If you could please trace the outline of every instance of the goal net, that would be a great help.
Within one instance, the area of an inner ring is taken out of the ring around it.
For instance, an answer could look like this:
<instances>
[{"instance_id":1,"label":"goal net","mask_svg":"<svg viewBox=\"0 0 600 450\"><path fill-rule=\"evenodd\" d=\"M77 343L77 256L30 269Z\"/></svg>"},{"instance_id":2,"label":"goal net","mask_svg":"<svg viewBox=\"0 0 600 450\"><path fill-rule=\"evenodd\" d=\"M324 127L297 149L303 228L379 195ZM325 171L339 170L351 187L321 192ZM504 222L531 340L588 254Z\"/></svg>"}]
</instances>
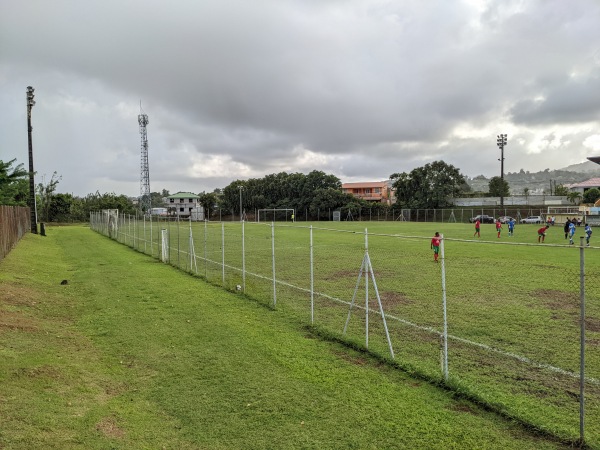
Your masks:
<instances>
[{"instance_id":1,"label":"goal net","mask_svg":"<svg viewBox=\"0 0 600 450\"><path fill-rule=\"evenodd\" d=\"M259 209L257 219L258 222L273 222L277 221L294 222L295 220L295 209L276 208L274 209Z\"/></svg>"},{"instance_id":2,"label":"goal net","mask_svg":"<svg viewBox=\"0 0 600 450\"><path fill-rule=\"evenodd\" d=\"M109 237L114 238L118 230L119 209L106 209L102 210L103 220L108 232Z\"/></svg>"}]
</instances>

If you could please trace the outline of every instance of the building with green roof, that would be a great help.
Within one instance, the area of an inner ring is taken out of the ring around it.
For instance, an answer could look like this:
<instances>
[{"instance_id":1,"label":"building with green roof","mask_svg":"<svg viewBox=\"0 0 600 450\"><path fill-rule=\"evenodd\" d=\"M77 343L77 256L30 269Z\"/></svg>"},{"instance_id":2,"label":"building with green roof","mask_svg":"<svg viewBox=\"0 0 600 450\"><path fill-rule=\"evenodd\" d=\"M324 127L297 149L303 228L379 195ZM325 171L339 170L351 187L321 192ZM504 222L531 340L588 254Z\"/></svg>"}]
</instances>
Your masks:
<instances>
[{"instance_id":1,"label":"building with green roof","mask_svg":"<svg viewBox=\"0 0 600 450\"><path fill-rule=\"evenodd\" d=\"M183 219L200 220L204 220L204 211L199 202L200 197L197 195L190 192L178 192L165 198L165 204L168 209L168 214Z\"/></svg>"}]
</instances>

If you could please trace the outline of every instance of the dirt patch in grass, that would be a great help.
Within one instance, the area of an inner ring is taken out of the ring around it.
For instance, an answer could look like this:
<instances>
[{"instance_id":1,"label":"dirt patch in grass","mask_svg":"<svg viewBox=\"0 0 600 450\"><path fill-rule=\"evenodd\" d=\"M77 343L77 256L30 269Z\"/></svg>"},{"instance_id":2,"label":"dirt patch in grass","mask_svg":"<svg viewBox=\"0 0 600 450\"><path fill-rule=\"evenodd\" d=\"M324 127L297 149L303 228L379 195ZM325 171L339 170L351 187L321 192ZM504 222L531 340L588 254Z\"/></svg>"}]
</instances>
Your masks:
<instances>
[{"instance_id":1,"label":"dirt patch in grass","mask_svg":"<svg viewBox=\"0 0 600 450\"><path fill-rule=\"evenodd\" d=\"M461 412L470 414L474 415L478 415L478 412L473 405L471 405L464 403L452 403L452 404L448 406L448 409L452 411Z\"/></svg>"},{"instance_id":2,"label":"dirt patch in grass","mask_svg":"<svg viewBox=\"0 0 600 450\"><path fill-rule=\"evenodd\" d=\"M404 305L412 304L414 301L402 293L398 292L388 291L380 292L380 296L382 303L383 307L390 307Z\"/></svg>"},{"instance_id":3,"label":"dirt patch in grass","mask_svg":"<svg viewBox=\"0 0 600 450\"><path fill-rule=\"evenodd\" d=\"M17 330L30 332L34 332L38 331L38 327L36 321L30 318L19 312L7 311L0 311L0 333L6 330Z\"/></svg>"},{"instance_id":4,"label":"dirt patch in grass","mask_svg":"<svg viewBox=\"0 0 600 450\"><path fill-rule=\"evenodd\" d=\"M13 374L15 377L40 378L55 379L59 379L63 377L59 370L51 366L43 365L44 366L25 368L20 368L14 371Z\"/></svg>"},{"instance_id":5,"label":"dirt patch in grass","mask_svg":"<svg viewBox=\"0 0 600 450\"><path fill-rule=\"evenodd\" d=\"M532 292L532 296L539 299L549 308L553 310L572 311L579 310L579 295L573 292L566 292L558 290L546 289L538 289Z\"/></svg>"},{"instance_id":6,"label":"dirt patch in grass","mask_svg":"<svg viewBox=\"0 0 600 450\"><path fill-rule=\"evenodd\" d=\"M356 271L342 270L344 271L338 271L331 274L325 277L324 279L328 281L333 281L345 278L352 278L357 279L358 275L358 270Z\"/></svg>"},{"instance_id":7,"label":"dirt patch in grass","mask_svg":"<svg viewBox=\"0 0 600 450\"><path fill-rule=\"evenodd\" d=\"M600 319L589 317L585 319L585 329L593 332L600 332ZM580 321L578 319L577 324L579 325Z\"/></svg>"},{"instance_id":8,"label":"dirt patch in grass","mask_svg":"<svg viewBox=\"0 0 600 450\"><path fill-rule=\"evenodd\" d=\"M343 351L334 351L333 353L338 357L342 359L355 365L362 366L363 366L368 363L367 362L365 358L358 356L349 354Z\"/></svg>"},{"instance_id":9,"label":"dirt patch in grass","mask_svg":"<svg viewBox=\"0 0 600 450\"><path fill-rule=\"evenodd\" d=\"M38 294L35 290L25 287L9 283L4 283L0 292L0 304L4 304L14 306L35 306L38 301Z\"/></svg>"},{"instance_id":10,"label":"dirt patch in grass","mask_svg":"<svg viewBox=\"0 0 600 450\"><path fill-rule=\"evenodd\" d=\"M96 424L96 430L104 435L109 438L116 439L121 439L125 436L125 432L122 428L118 426L114 417L105 417Z\"/></svg>"}]
</instances>

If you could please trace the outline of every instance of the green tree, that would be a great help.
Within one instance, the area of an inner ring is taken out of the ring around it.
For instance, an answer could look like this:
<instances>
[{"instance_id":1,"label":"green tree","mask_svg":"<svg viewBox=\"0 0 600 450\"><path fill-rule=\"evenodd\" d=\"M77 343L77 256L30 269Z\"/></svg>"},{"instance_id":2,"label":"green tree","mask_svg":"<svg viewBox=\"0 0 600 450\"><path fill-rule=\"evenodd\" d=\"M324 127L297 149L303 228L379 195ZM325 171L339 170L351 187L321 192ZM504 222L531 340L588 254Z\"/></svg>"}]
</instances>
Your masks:
<instances>
[{"instance_id":1,"label":"green tree","mask_svg":"<svg viewBox=\"0 0 600 450\"><path fill-rule=\"evenodd\" d=\"M585 191L582 199L583 203L594 204L599 198L600 200L600 190L597 188L592 188Z\"/></svg>"},{"instance_id":2,"label":"green tree","mask_svg":"<svg viewBox=\"0 0 600 450\"><path fill-rule=\"evenodd\" d=\"M16 158L7 162L0 161L0 204L5 205L26 206L29 195L28 178L28 172L23 168L23 164L19 164L15 167L12 167L16 160Z\"/></svg>"},{"instance_id":3,"label":"green tree","mask_svg":"<svg viewBox=\"0 0 600 450\"><path fill-rule=\"evenodd\" d=\"M321 188L315 190L309 208L309 212L311 216L319 219L324 218L328 218L329 212L343 207L348 208L357 207L362 205L361 201L350 194L343 193L341 190L331 187Z\"/></svg>"},{"instance_id":4,"label":"green tree","mask_svg":"<svg viewBox=\"0 0 600 450\"><path fill-rule=\"evenodd\" d=\"M71 194L67 194L57 193L52 196L50 202L50 206L48 212L48 222L68 222L73 221L71 210L72 204L74 199Z\"/></svg>"},{"instance_id":5,"label":"green tree","mask_svg":"<svg viewBox=\"0 0 600 450\"><path fill-rule=\"evenodd\" d=\"M561 184L556 186L555 185L554 194L554 195L559 196L568 196L569 192L569 189L563 185Z\"/></svg>"},{"instance_id":6,"label":"green tree","mask_svg":"<svg viewBox=\"0 0 600 450\"><path fill-rule=\"evenodd\" d=\"M164 203L163 199L169 195L164 196L162 193L156 192L151 192L150 195L150 207L152 208L161 207L165 207L165 203ZM164 188L163 190L163 194L165 192Z\"/></svg>"},{"instance_id":7,"label":"green tree","mask_svg":"<svg viewBox=\"0 0 600 450\"><path fill-rule=\"evenodd\" d=\"M209 218L212 211L213 213L217 204L217 196L214 192L212 193L207 193L203 192L199 194L199 201L200 205L204 208L205 217Z\"/></svg>"},{"instance_id":8,"label":"green tree","mask_svg":"<svg viewBox=\"0 0 600 450\"><path fill-rule=\"evenodd\" d=\"M575 192L569 192L567 196L568 200L572 203L574 204L578 204L582 197L582 194L578 192L574 191Z\"/></svg>"},{"instance_id":9,"label":"green tree","mask_svg":"<svg viewBox=\"0 0 600 450\"><path fill-rule=\"evenodd\" d=\"M508 181L504 180L499 176L495 176L490 179L489 184L489 195L493 197L506 197L510 195L510 191Z\"/></svg>"},{"instance_id":10,"label":"green tree","mask_svg":"<svg viewBox=\"0 0 600 450\"><path fill-rule=\"evenodd\" d=\"M56 190L58 184L62 177L57 175L57 172L54 172L51 177L48 183L44 185L43 182L38 184L36 191L37 192L39 209L40 215L40 221L45 222L50 221L50 209L53 196Z\"/></svg>"},{"instance_id":11,"label":"green tree","mask_svg":"<svg viewBox=\"0 0 600 450\"><path fill-rule=\"evenodd\" d=\"M121 214L135 214L136 210L135 206L131 200L125 195L117 195L113 193L109 193L101 194L97 192L93 194L89 194L83 198L74 198L71 205L71 215L73 221L88 221L90 212L95 211L100 211L104 209L118 209Z\"/></svg>"},{"instance_id":12,"label":"green tree","mask_svg":"<svg viewBox=\"0 0 600 450\"><path fill-rule=\"evenodd\" d=\"M237 180L224 188L220 197L220 207L239 215L240 186L242 186L242 196L243 208L246 212L264 208L294 208L298 213L302 213L306 210L313 210L312 205L317 191L321 189L333 189L341 192L341 181L336 177L320 171L313 171L308 174L282 172L268 175L260 179L250 179L245 181Z\"/></svg>"},{"instance_id":13,"label":"green tree","mask_svg":"<svg viewBox=\"0 0 600 450\"><path fill-rule=\"evenodd\" d=\"M466 183L466 179L457 168L442 161L436 161L414 169L409 173L391 174L390 178L393 182L392 187L396 193L396 205L405 208L443 208L451 205L451 198L460 194L462 186Z\"/></svg>"}]
</instances>

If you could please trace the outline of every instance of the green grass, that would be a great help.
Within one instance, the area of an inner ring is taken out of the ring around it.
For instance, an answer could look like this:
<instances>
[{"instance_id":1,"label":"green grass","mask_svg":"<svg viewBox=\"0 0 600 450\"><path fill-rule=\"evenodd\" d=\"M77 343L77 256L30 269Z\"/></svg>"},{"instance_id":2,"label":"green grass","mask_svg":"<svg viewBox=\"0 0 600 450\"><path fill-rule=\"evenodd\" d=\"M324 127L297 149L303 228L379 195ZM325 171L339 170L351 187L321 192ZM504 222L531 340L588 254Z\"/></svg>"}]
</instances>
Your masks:
<instances>
[{"instance_id":1,"label":"green grass","mask_svg":"<svg viewBox=\"0 0 600 450\"><path fill-rule=\"evenodd\" d=\"M449 338L449 386L510 417L562 438L575 440L579 435L579 274L580 250L566 241L561 226L550 227L544 245L537 244L537 225L517 225L514 237L508 237L506 230L497 238L494 225L482 224L482 238L473 238L474 225L450 223L351 222L277 224L275 249L277 296L273 298L271 232L269 224L245 224L244 236L246 277L242 277L242 230L239 223L224 223L226 249L222 251L221 223L192 224L199 275L220 286L234 291L236 285L243 285L247 294L265 306L276 304L276 310L302 324L310 323L310 267L309 226L313 225L314 288L315 292L314 319L316 328L353 346L366 347L364 309L354 308L346 335L342 333L352 298L357 306L365 306L364 279L355 293L357 278L365 252L364 229L369 228L369 253L386 317L397 364L435 383L443 382L440 364L440 333L443 328L441 270L433 261L429 243L434 231L445 234L446 291ZM599 247L590 247L586 252L586 439L600 446L600 290L597 281L600 270ZM381 358L389 357L389 351L372 282L369 284L369 352ZM166 228L171 236L170 262L189 271L188 257L189 223L163 223L153 229ZM131 239L133 233L121 225L121 240L140 249L140 242ZM226 266L224 283L221 262L223 252Z\"/></svg>"},{"instance_id":2,"label":"green grass","mask_svg":"<svg viewBox=\"0 0 600 450\"><path fill-rule=\"evenodd\" d=\"M17 448L175 448L179 449L284 448L557 448L561 445L447 391L412 377L375 357L332 340L323 340L285 310L266 308L258 301L230 293L113 242L83 227L48 227L46 238L28 234L0 265L0 448Z\"/></svg>"}]
</instances>

